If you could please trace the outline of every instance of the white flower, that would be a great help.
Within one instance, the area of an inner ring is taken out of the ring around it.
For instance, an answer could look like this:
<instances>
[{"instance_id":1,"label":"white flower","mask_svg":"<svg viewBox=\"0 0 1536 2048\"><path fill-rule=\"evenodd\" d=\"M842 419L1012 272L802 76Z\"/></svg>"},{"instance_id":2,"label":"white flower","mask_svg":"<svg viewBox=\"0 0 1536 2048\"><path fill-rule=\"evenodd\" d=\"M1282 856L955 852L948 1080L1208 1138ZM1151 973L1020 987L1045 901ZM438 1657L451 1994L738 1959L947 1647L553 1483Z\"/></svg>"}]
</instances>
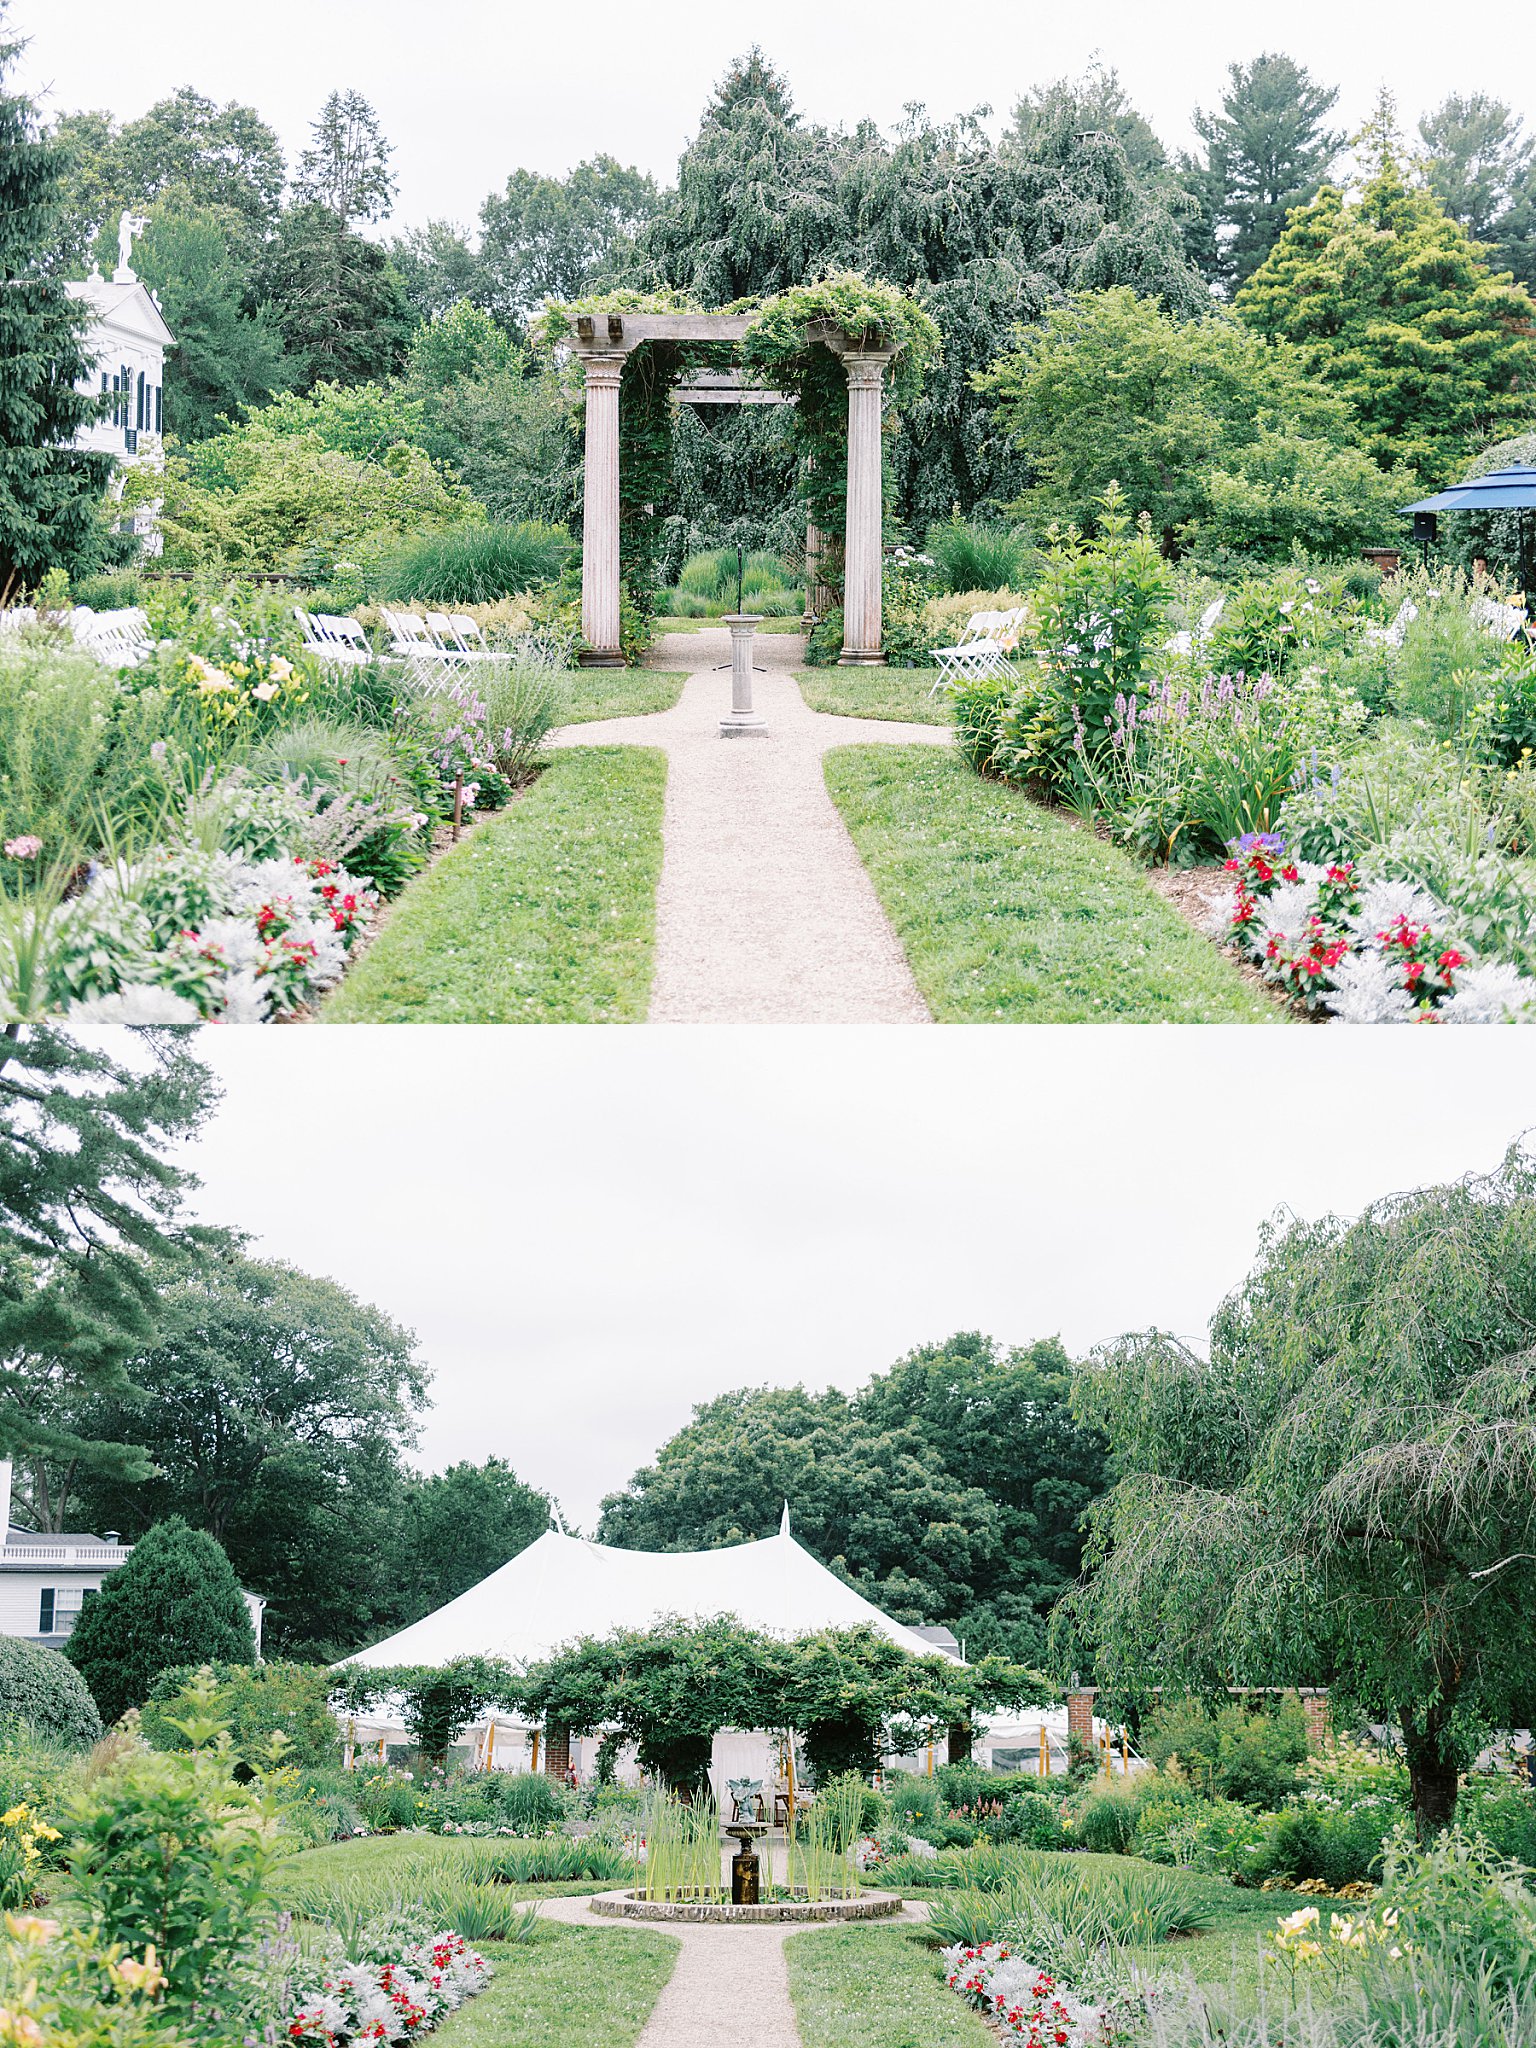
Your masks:
<instances>
[{"instance_id":1,"label":"white flower","mask_svg":"<svg viewBox=\"0 0 1536 2048\"><path fill-rule=\"evenodd\" d=\"M1413 925L1437 923L1440 915L1433 900L1411 881L1389 878L1379 878L1366 883L1348 920L1367 946L1373 945L1377 933L1389 930L1400 918Z\"/></svg>"},{"instance_id":2,"label":"white flower","mask_svg":"<svg viewBox=\"0 0 1536 2048\"><path fill-rule=\"evenodd\" d=\"M269 1020L271 1004L269 991L262 988L253 970L249 968L242 968L227 977L223 989L223 1006L216 1019L218 1023L236 1025L264 1024Z\"/></svg>"},{"instance_id":3,"label":"white flower","mask_svg":"<svg viewBox=\"0 0 1536 2048\"><path fill-rule=\"evenodd\" d=\"M1463 972L1456 991L1440 1008L1438 1014L1447 1024L1536 1023L1536 982L1522 975L1511 963L1493 963Z\"/></svg>"},{"instance_id":4,"label":"white flower","mask_svg":"<svg viewBox=\"0 0 1536 2048\"><path fill-rule=\"evenodd\" d=\"M1402 981L1401 964L1374 948L1347 953L1330 971L1333 987L1324 994L1324 1002L1340 1022L1355 1024L1403 1023L1411 1020L1415 1007Z\"/></svg>"},{"instance_id":5,"label":"white flower","mask_svg":"<svg viewBox=\"0 0 1536 2048\"><path fill-rule=\"evenodd\" d=\"M118 992L75 1001L68 1009L67 1016L72 1023L138 1026L196 1024L200 1014L190 1001L169 991L149 985L132 984L124 987Z\"/></svg>"}]
</instances>

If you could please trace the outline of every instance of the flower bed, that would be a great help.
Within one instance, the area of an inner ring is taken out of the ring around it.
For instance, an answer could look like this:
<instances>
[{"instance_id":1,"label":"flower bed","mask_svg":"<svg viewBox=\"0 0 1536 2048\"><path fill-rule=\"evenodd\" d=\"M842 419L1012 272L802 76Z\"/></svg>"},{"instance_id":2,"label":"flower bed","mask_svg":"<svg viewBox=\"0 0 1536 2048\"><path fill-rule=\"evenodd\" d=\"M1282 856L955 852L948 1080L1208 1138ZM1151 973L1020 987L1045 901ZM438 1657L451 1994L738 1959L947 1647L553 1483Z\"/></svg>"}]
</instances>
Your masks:
<instances>
[{"instance_id":1,"label":"flower bed","mask_svg":"<svg viewBox=\"0 0 1536 2048\"><path fill-rule=\"evenodd\" d=\"M1411 882L1385 879L1363 881L1353 862L1313 863L1289 859L1282 836L1263 832L1240 838L1226 866L1234 891L1218 922L1228 942L1257 963L1264 975L1309 1009L1326 1008L1342 1021L1356 1023L1536 1021L1536 983L1508 963L1472 964L1444 930L1439 906Z\"/></svg>"},{"instance_id":2,"label":"flower bed","mask_svg":"<svg viewBox=\"0 0 1536 2048\"><path fill-rule=\"evenodd\" d=\"M362 1960L333 1966L300 1999L283 2029L287 2040L319 2044L319 2048L344 2048L351 2042L401 2042L425 2034L488 1982L491 1968L456 1932L444 1931L419 1941L402 1943L392 1961Z\"/></svg>"},{"instance_id":3,"label":"flower bed","mask_svg":"<svg viewBox=\"0 0 1536 2048\"><path fill-rule=\"evenodd\" d=\"M993 1944L978 1947L956 1946L942 1950L946 1984L991 2021L1006 2042L1020 2044L1020 2048L1109 2048L1131 2040L1146 2009L1146 1999L1138 1994L1117 1994L1103 2002L1085 2001L1039 1967L1012 1953L1006 1944Z\"/></svg>"}]
</instances>

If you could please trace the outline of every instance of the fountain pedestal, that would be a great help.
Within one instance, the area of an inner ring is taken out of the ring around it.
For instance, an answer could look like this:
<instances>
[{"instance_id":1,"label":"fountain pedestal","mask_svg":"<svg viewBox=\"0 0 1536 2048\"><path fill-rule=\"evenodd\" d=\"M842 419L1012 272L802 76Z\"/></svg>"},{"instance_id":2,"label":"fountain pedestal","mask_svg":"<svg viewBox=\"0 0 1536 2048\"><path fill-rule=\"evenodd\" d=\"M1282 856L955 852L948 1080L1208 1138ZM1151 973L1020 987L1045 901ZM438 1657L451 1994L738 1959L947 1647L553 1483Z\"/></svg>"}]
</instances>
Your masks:
<instances>
[{"instance_id":1,"label":"fountain pedestal","mask_svg":"<svg viewBox=\"0 0 1536 2048\"><path fill-rule=\"evenodd\" d=\"M768 1831L765 1823L738 1822L725 1825L724 1832L739 1843L731 1864L731 1903L736 1906L748 1905L757 1906L760 1902L760 1862L755 1847L756 1839Z\"/></svg>"}]
</instances>

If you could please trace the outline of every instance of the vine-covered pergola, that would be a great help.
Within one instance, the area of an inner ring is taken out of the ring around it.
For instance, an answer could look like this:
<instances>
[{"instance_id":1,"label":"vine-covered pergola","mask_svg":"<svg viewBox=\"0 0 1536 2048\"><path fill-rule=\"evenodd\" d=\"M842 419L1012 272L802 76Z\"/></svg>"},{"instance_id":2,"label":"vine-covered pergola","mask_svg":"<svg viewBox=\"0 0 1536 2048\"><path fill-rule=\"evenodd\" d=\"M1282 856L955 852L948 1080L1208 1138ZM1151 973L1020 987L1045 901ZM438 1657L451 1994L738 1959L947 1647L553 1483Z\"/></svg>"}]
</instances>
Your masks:
<instances>
[{"instance_id":1,"label":"vine-covered pergola","mask_svg":"<svg viewBox=\"0 0 1536 2048\"><path fill-rule=\"evenodd\" d=\"M901 396L915 395L927 364L938 353L938 328L914 301L890 285L848 274L782 294L769 302L708 312L620 296L549 309L545 336L564 341L583 371L585 406L582 622L586 665L621 666L621 392L627 367L642 349L669 359L670 374L658 381L668 403L793 403L797 408L797 441L815 482L808 494L807 569L812 576L826 541L816 514L818 497L827 505L846 444L846 481L840 506L824 515L830 524L840 510L844 534L844 664L883 662L881 605L883 506L882 436L888 365ZM733 355L744 368L718 367Z\"/></svg>"}]
</instances>

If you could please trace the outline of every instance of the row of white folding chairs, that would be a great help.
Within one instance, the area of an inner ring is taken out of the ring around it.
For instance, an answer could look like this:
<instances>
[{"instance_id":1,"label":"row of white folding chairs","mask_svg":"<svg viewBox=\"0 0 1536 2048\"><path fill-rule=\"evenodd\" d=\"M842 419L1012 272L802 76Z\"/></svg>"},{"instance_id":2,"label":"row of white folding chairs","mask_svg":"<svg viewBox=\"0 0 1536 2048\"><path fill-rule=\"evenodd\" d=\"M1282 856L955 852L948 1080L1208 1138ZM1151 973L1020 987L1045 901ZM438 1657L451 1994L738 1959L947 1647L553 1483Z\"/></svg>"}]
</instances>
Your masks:
<instances>
[{"instance_id":1,"label":"row of white folding chairs","mask_svg":"<svg viewBox=\"0 0 1536 2048\"><path fill-rule=\"evenodd\" d=\"M473 661L491 658L482 630L471 617L431 611L421 614L381 609L381 621L391 637L392 651L413 658L441 659L451 661Z\"/></svg>"},{"instance_id":2,"label":"row of white folding chairs","mask_svg":"<svg viewBox=\"0 0 1536 2048\"><path fill-rule=\"evenodd\" d=\"M989 610L972 614L957 644L932 651L938 672L929 694L933 695L948 682L978 680L987 676L1006 673L1026 617L1026 608L1020 607L1007 610Z\"/></svg>"},{"instance_id":3,"label":"row of white folding chairs","mask_svg":"<svg viewBox=\"0 0 1536 2048\"><path fill-rule=\"evenodd\" d=\"M362 665L374 660L373 651L365 630L357 620L347 616L309 613L301 608L295 608L295 615L302 629L304 650L326 664L336 666Z\"/></svg>"},{"instance_id":4,"label":"row of white folding chairs","mask_svg":"<svg viewBox=\"0 0 1536 2048\"><path fill-rule=\"evenodd\" d=\"M103 661L116 666L135 666L153 652L154 643L149 634L147 614L140 606L98 612L89 607L76 606L69 615L69 629L77 644Z\"/></svg>"}]
</instances>

